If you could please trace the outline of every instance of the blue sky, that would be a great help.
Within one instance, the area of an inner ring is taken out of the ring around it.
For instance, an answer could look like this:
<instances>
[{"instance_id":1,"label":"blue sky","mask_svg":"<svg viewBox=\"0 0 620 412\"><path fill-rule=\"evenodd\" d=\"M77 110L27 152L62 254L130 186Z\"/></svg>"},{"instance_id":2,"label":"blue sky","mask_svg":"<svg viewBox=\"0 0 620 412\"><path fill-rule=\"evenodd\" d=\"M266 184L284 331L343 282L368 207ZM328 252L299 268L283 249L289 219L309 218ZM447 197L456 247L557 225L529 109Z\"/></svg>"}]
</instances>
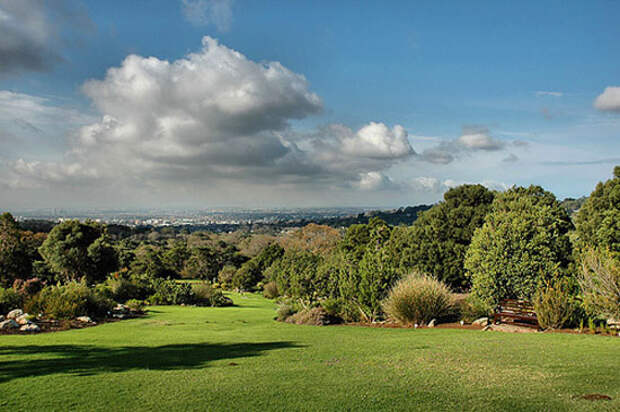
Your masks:
<instances>
[{"instance_id":1,"label":"blue sky","mask_svg":"<svg viewBox=\"0 0 620 412\"><path fill-rule=\"evenodd\" d=\"M610 1L576 2L381 2L320 2L200 0L122 1L59 1L53 8L43 1L0 0L0 59L0 205L9 208L73 206L85 207L180 206L291 206L358 205L387 207L436 201L447 188L463 183L482 183L497 190L516 185L540 184L561 198L587 195L598 181L607 179L620 157L620 3Z\"/></svg>"}]
</instances>

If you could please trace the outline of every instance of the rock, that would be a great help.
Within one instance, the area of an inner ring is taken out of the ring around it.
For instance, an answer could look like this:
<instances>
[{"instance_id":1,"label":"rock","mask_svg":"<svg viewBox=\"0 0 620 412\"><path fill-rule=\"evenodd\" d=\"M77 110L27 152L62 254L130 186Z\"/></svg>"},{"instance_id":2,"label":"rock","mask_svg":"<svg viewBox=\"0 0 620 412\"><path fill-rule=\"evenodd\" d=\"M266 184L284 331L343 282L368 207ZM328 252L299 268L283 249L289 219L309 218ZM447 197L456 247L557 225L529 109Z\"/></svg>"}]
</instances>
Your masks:
<instances>
[{"instance_id":1,"label":"rock","mask_svg":"<svg viewBox=\"0 0 620 412\"><path fill-rule=\"evenodd\" d=\"M125 314L119 313L115 313L112 315L114 318L123 319L127 316Z\"/></svg>"},{"instance_id":2,"label":"rock","mask_svg":"<svg viewBox=\"0 0 620 412\"><path fill-rule=\"evenodd\" d=\"M414 325L415 330L416 329L420 326L416 323Z\"/></svg>"},{"instance_id":3,"label":"rock","mask_svg":"<svg viewBox=\"0 0 620 412\"><path fill-rule=\"evenodd\" d=\"M127 313L130 311L128 306L121 304L117 304L112 311L112 312L121 313Z\"/></svg>"},{"instance_id":4,"label":"rock","mask_svg":"<svg viewBox=\"0 0 620 412\"><path fill-rule=\"evenodd\" d=\"M481 330L483 331L487 331L492 330L492 325L488 325L486 326Z\"/></svg>"},{"instance_id":5,"label":"rock","mask_svg":"<svg viewBox=\"0 0 620 412\"><path fill-rule=\"evenodd\" d=\"M25 325L31 323L31 319L34 317L28 314L29 313L25 313L15 319L18 324L21 325Z\"/></svg>"},{"instance_id":6,"label":"rock","mask_svg":"<svg viewBox=\"0 0 620 412\"><path fill-rule=\"evenodd\" d=\"M29 332L40 332L40 328L37 324L33 323L23 325L20 329L20 331Z\"/></svg>"},{"instance_id":7,"label":"rock","mask_svg":"<svg viewBox=\"0 0 620 412\"><path fill-rule=\"evenodd\" d=\"M461 326L464 326L464 322L465 324L464 320L461 320L460 323Z\"/></svg>"},{"instance_id":8,"label":"rock","mask_svg":"<svg viewBox=\"0 0 620 412\"><path fill-rule=\"evenodd\" d=\"M618 320L610 318L611 319L607 319L607 324L610 328L615 329L620 329L620 320Z\"/></svg>"},{"instance_id":9,"label":"rock","mask_svg":"<svg viewBox=\"0 0 620 412\"><path fill-rule=\"evenodd\" d=\"M434 328L436 323L436 319L432 319L428 324L429 329L430 328Z\"/></svg>"},{"instance_id":10,"label":"rock","mask_svg":"<svg viewBox=\"0 0 620 412\"><path fill-rule=\"evenodd\" d=\"M15 320L11 319L10 319L0 322L0 330L8 330L18 328L19 326Z\"/></svg>"},{"instance_id":11,"label":"rock","mask_svg":"<svg viewBox=\"0 0 620 412\"><path fill-rule=\"evenodd\" d=\"M76 318L77 321L85 323L93 323L92 319L88 316L81 316Z\"/></svg>"},{"instance_id":12,"label":"rock","mask_svg":"<svg viewBox=\"0 0 620 412\"><path fill-rule=\"evenodd\" d=\"M24 314L24 312L20 309L16 309L11 311L7 314L7 319L15 319Z\"/></svg>"},{"instance_id":13,"label":"rock","mask_svg":"<svg viewBox=\"0 0 620 412\"><path fill-rule=\"evenodd\" d=\"M488 318L487 317L484 317L477 319L471 323L474 325L479 325L484 326L488 324L489 322Z\"/></svg>"}]
</instances>

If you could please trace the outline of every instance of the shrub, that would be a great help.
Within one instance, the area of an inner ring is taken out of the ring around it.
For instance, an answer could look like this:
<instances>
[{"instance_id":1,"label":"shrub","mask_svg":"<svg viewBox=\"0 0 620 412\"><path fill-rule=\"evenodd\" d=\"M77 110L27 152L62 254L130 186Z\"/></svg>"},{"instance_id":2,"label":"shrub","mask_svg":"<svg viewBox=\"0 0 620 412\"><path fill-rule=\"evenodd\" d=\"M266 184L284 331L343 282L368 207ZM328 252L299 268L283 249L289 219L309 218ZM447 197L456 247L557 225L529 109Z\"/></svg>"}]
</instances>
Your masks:
<instances>
[{"instance_id":1,"label":"shrub","mask_svg":"<svg viewBox=\"0 0 620 412\"><path fill-rule=\"evenodd\" d=\"M270 299L274 299L279 296L279 293L276 282L269 282L264 285L263 291L263 295L267 298Z\"/></svg>"},{"instance_id":2,"label":"shrub","mask_svg":"<svg viewBox=\"0 0 620 412\"><path fill-rule=\"evenodd\" d=\"M187 283L178 283L171 279L166 279L156 278L151 280L151 286L154 292L148 299L149 303L156 305L170 305L189 304L193 303L193 294L191 286Z\"/></svg>"},{"instance_id":3,"label":"shrub","mask_svg":"<svg viewBox=\"0 0 620 412\"><path fill-rule=\"evenodd\" d=\"M620 264L607 252L598 253L591 249L583 253L581 272L578 279L583 295L583 303L586 310L590 315L616 319L620 319Z\"/></svg>"},{"instance_id":4,"label":"shrub","mask_svg":"<svg viewBox=\"0 0 620 412\"><path fill-rule=\"evenodd\" d=\"M566 279L554 279L538 290L533 299L534 307L540 326L546 329L560 329L568 323L574 312L573 298L570 289L569 285Z\"/></svg>"},{"instance_id":5,"label":"shrub","mask_svg":"<svg viewBox=\"0 0 620 412\"><path fill-rule=\"evenodd\" d=\"M304 309L286 318L286 322L295 324L300 325L305 325L320 326L327 325L333 323L331 318L327 312L321 307L310 308Z\"/></svg>"},{"instance_id":6,"label":"shrub","mask_svg":"<svg viewBox=\"0 0 620 412\"><path fill-rule=\"evenodd\" d=\"M229 265L225 265L219 272L218 276L218 280L222 285L224 287L230 287L232 284L232 280L234 276L237 269L235 266Z\"/></svg>"},{"instance_id":7,"label":"shrub","mask_svg":"<svg viewBox=\"0 0 620 412\"><path fill-rule=\"evenodd\" d=\"M281 303L278 307L276 312L277 314L276 319L279 321L285 321L291 316L298 312L297 311L295 307L295 306L289 303Z\"/></svg>"},{"instance_id":8,"label":"shrub","mask_svg":"<svg viewBox=\"0 0 620 412\"><path fill-rule=\"evenodd\" d=\"M145 301L137 299L130 299L125 302L125 304L131 311L141 313L144 311L145 303Z\"/></svg>"},{"instance_id":9,"label":"shrub","mask_svg":"<svg viewBox=\"0 0 620 412\"><path fill-rule=\"evenodd\" d=\"M464 321L470 323L477 319L484 317L488 317L492 310L491 306L477 296L472 294L471 294L460 303L461 316Z\"/></svg>"},{"instance_id":10,"label":"shrub","mask_svg":"<svg viewBox=\"0 0 620 412\"><path fill-rule=\"evenodd\" d=\"M20 308L22 305L22 295L18 293L18 292L11 288L0 288L0 314L5 314L14 309Z\"/></svg>"},{"instance_id":11,"label":"shrub","mask_svg":"<svg viewBox=\"0 0 620 412\"><path fill-rule=\"evenodd\" d=\"M30 279L24 280L20 279L16 279L13 284L13 289L18 293L23 296L30 296L35 294L42 290L45 284L40 278L36 277Z\"/></svg>"},{"instance_id":12,"label":"shrub","mask_svg":"<svg viewBox=\"0 0 620 412\"><path fill-rule=\"evenodd\" d=\"M95 290L88 287L84 281L79 282L71 281L64 285L49 286L41 290L42 291L27 301L24 308L26 312L33 313L43 313L54 319L73 319L79 316L87 315L93 317L103 317L114 307L115 303L110 299Z\"/></svg>"},{"instance_id":13,"label":"shrub","mask_svg":"<svg viewBox=\"0 0 620 412\"><path fill-rule=\"evenodd\" d=\"M438 319L450 315L453 308L450 291L448 287L443 283L426 275L421 275L415 272L395 283L397 284L392 288L383 304L384 311L392 318L405 325L420 324L424 324L433 319Z\"/></svg>"},{"instance_id":14,"label":"shrub","mask_svg":"<svg viewBox=\"0 0 620 412\"><path fill-rule=\"evenodd\" d=\"M194 295L194 303L200 306L214 306L212 307L230 306L233 304L232 300L224 295L221 289L215 288L210 283L202 282L204 283L192 284L192 291Z\"/></svg>"}]
</instances>

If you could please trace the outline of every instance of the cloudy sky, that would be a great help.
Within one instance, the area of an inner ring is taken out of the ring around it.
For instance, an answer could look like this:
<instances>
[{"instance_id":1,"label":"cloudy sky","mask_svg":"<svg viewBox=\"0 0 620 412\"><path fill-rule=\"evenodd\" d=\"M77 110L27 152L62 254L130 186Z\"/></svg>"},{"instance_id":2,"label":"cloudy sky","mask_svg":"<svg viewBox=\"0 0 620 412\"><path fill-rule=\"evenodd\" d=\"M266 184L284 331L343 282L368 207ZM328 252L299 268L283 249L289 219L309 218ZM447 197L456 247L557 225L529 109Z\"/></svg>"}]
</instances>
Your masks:
<instances>
[{"instance_id":1,"label":"cloudy sky","mask_svg":"<svg viewBox=\"0 0 620 412\"><path fill-rule=\"evenodd\" d=\"M540 184L561 198L587 195L598 181L607 179L620 158L620 3L608 1L576 2L553 1L393 2L388 3L347 1L141 0L0 0L0 209L59 207L89 208L254 206L366 206L389 207L434 202L450 187L464 183L481 183L498 190L514 185Z\"/></svg>"}]
</instances>

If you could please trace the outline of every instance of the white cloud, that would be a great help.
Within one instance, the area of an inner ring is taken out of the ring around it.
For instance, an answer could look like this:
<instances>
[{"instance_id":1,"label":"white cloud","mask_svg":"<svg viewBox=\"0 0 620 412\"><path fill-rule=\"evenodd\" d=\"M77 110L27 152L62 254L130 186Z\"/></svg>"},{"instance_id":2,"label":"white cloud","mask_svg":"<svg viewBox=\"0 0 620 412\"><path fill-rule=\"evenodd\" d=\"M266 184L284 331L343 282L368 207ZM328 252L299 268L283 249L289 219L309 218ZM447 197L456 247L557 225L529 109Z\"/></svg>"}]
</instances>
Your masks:
<instances>
[{"instance_id":1,"label":"white cloud","mask_svg":"<svg viewBox=\"0 0 620 412\"><path fill-rule=\"evenodd\" d=\"M488 129L483 129L466 132L457 139L457 144L458 144L468 149L477 150L482 150L491 151L503 149L504 143L490 136Z\"/></svg>"},{"instance_id":2,"label":"white cloud","mask_svg":"<svg viewBox=\"0 0 620 412\"><path fill-rule=\"evenodd\" d=\"M485 127L475 126L465 126L460 137L456 139L439 142L436 146L425 149L420 156L421 160L436 164L449 164L463 155L467 155L479 151L487 151L489 152L502 150L507 144L503 141L492 137L489 130Z\"/></svg>"},{"instance_id":3,"label":"white cloud","mask_svg":"<svg viewBox=\"0 0 620 412\"><path fill-rule=\"evenodd\" d=\"M398 158L408 156L415 153L409 143L405 129L399 125L394 126L392 130L382 123L372 122L363 127L353 135L345 137L342 142L343 146L343 152L355 156L374 158Z\"/></svg>"},{"instance_id":4,"label":"white cloud","mask_svg":"<svg viewBox=\"0 0 620 412\"><path fill-rule=\"evenodd\" d=\"M595 99L594 105L598 110L605 111L620 112L620 86L610 86L605 88L604 92Z\"/></svg>"},{"instance_id":5,"label":"white cloud","mask_svg":"<svg viewBox=\"0 0 620 412\"><path fill-rule=\"evenodd\" d=\"M311 91L305 78L276 62L257 63L205 36L202 50L173 62L130 54L119 67L110 68L103 79L87 81L82 88L101 114L100 120L85 125L76 132L69 149L61 161L52 162L24 159L11 163L10 181L13 186L30 187L47 183L54 185L70 184L79 178L99 181L99 186L163 188L173 191L182 186L221 188L232 182L244 182L247 186L266 185L293 185L297 191L309 186L372 189L389 186L389 178L381 173L396 163L414 154L403 126L371 122L355 131L343 125L332 124L310 133L298 133L291 129L289 121L306 117L322 111L322 100ZM25 101L23 111L31 110Z\"/></svg>"},{"instance_id":6,"label":"white cloud","mask_svg":"<svg viewBox=\"0 0 620 412\"><path fill-rule=\"evenodd\" d=\"M182 0L182 11L187 20L193 24L199 26L206 26L212 24L220 31L228 31L232 22L232 14L233 0Z\"/></svg>"}]
</instances>

